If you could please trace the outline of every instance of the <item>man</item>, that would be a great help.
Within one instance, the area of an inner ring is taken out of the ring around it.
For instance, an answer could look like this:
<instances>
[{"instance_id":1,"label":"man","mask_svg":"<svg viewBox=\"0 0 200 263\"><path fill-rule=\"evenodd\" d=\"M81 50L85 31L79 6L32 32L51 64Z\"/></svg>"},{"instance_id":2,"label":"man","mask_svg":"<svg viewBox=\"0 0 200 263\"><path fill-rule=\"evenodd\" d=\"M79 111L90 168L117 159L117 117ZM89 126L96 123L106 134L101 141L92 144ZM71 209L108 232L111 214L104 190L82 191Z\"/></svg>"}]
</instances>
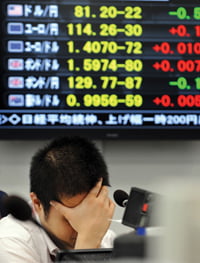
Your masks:
<instances>
[{"instance_id":1,"label":"man","mask_svg":"<svg viewBox=\"0 0 200 263\"><path fill-rule=\"evenodd\" d=\"M68 138L67 137L54 140L34 155L32 159L30 171L30 196L35 215L43 227L54 236L56 237L59 242L54 242L49 237L41 228L28 221L22 222L9 215L0 221L0 245L10 262L18 263L50 263L55 255L59 248L59 243L66 248L75 249L107 247L112 246L113 234L108 230L115 206L108 196L108 189L109 181L107 168L102 156L93 143L85 139L77 137Z\"/></svg>"}]
</instances>

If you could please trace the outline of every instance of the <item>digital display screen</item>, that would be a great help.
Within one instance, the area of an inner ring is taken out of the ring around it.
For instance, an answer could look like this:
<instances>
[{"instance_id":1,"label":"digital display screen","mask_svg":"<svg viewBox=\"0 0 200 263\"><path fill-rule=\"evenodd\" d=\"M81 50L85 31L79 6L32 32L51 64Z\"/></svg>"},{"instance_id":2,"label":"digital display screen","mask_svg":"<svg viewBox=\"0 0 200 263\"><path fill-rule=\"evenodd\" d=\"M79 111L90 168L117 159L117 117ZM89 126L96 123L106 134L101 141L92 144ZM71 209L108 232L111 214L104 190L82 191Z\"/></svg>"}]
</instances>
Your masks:
<instances>
[{"instance_id":1,"label":"digital display screen","mask_svg":"<svg viewBox=\"0 0 200 263\"><path fill-rule=\"evenodd\" d=\"M183 1L173 0L148 1L90 0L52 0L48 1L36 0L0 0L0 33L1 37L0 50L1 59L0 64L0 138L20 138L35 139L67 134L87 135L97 139L110 138L179 138L200 138L200 5L199 0L187 0Z\"/></svg>"}]
</instances>

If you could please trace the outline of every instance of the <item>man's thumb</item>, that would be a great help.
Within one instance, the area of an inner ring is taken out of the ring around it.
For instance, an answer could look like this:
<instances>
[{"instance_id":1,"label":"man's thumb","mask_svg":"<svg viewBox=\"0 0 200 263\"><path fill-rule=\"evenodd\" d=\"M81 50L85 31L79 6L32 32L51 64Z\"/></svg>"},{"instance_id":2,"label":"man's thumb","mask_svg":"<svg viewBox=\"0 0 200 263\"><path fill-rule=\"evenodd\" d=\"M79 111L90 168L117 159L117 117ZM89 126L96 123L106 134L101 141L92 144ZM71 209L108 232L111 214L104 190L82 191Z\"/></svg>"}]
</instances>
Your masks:
<instances>
[{"instance_id":1,"label":"man's thumb","mask_svg":"<svg viewBox=\"0 0 200 263\"><path fill-rule=\"evenodd\" d=\"M58 212L65 216L68 216L70 213L71 209L56 201L50 201L50 205L54 207Z\"/></svg>"}]
</instances>

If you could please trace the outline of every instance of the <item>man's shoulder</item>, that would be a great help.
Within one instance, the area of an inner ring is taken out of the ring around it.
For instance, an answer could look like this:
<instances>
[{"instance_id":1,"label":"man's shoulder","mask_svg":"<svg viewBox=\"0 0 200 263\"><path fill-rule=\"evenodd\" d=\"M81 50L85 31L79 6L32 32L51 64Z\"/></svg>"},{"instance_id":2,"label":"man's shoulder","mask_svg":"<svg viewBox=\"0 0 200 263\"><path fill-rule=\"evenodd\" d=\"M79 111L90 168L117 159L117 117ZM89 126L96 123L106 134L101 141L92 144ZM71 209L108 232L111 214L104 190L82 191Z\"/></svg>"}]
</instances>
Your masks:
<instances>
[{"instance_id":1,"label":"man's shoulder","mask_svg":"<svg viewBox=\"0 0 200 263\"><path fill-rule=\"evenodd\" d=\"M28 222L22 222L14 218L10 215L8 215L0 220L0 238L18 238L26 240L30 240L31 236L31 232L33 232L33 227L31 223L27 221Z\"/></svg>"},{"instance_id":2,"label":"man's shoulder","mask_svg":"<svg viewBox=\"0 0 200 263\"><path fill-rule=\"evenodd\" d=\"M49 258L48 249L47 245L39 228L30 221L20 221L10 216L10 215L0 220L0 258L2 253L11 262L41 262L41 263L45 262L49 262L48 259Z\"/></svg>"}]
</instances>

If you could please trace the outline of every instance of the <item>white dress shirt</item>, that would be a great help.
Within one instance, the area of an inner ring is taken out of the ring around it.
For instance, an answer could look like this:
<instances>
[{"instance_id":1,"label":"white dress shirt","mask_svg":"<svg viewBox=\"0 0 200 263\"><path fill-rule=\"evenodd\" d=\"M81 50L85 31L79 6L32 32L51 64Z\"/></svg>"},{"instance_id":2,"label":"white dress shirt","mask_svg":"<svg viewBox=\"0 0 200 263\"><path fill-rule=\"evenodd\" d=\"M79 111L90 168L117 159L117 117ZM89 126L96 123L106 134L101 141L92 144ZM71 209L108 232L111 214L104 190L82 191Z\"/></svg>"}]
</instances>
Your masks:
<instances>
[{"instance_id":1,"label":"white dress shirt","mask_svg":"<svg viewBox=\"0 0 200 263\"><path fill-rule=\"evenodd\" d=\"M58 248L51 240L43 230L36 225L30 221L20 221L16 219L10 215L7 216L0 220L0 256L2 252L2 254L7 261L5 262L14 263L51 263L52 261L50 255L56 255ZM102 241L101 248L108 248L113 246L113 241L115 236L112 230L108 230Z\"/></svg>"}]
</instances>

